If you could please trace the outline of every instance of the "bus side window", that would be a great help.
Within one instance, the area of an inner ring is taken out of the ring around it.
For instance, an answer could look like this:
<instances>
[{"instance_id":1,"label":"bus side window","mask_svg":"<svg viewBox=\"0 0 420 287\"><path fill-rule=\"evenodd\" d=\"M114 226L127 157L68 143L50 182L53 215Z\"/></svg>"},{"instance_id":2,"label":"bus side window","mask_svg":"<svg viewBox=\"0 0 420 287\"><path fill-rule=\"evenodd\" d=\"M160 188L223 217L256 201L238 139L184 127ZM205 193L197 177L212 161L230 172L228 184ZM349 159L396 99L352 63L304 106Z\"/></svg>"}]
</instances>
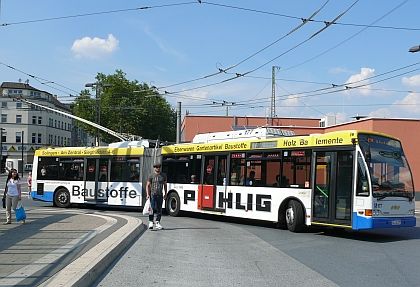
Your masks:
<instances>
[{"instance_id":1,"label":"bus side window","mask_svg":"<svg viewBox=\"0 0 420 287\"><path fill-rule=\"evenodd\" d=\"M291 151L283 151L282 173L282 177L280 179L280 185L289 185L283 187L308 188L310 188L311 162L311 154L312 154L310 150L295 150ZM287 179L282 178L283 176Z\"/></svg>"}]
</instances>

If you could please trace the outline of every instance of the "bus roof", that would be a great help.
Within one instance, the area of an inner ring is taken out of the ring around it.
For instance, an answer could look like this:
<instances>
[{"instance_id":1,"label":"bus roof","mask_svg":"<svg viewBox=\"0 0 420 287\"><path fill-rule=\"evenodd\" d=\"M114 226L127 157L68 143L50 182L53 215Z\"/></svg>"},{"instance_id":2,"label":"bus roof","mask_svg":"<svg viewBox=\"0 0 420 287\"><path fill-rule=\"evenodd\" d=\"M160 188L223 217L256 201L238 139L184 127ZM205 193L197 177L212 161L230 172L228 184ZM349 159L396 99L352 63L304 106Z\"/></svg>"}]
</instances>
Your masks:
<instances>
[{"instance_id":1,"label":"bus roof","mask_svg":"<svg viewBox=\"0 0 420 287\"><path fill-rule=\"evenodd\" d=\"M303 148L333 146L347 146L354 145L354 139L357 139L359 133L385 136L397 140L397 138L376 132L359 130L345 130L341 131L336 131L323 134L316 134L278 137L270 137L263 139L259 139L258 137L229 139L214 141L203 143L197 142L164 146L162 148L162 154L187 153L193 153L235 151L258 150L263 149L288 148Z\"/></svg>"}]
</instances>

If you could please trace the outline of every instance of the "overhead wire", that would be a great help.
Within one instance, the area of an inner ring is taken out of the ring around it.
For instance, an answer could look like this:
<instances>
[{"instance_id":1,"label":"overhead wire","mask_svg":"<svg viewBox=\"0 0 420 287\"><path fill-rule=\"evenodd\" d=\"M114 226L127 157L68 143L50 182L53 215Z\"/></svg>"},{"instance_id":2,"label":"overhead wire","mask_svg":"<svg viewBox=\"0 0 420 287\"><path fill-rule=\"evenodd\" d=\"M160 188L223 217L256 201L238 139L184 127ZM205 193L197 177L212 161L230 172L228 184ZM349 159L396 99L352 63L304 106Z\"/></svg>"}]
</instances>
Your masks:
<instances>
[{"instance_id":1,"label":"overhead wire","mask_svg":"<svg viewBox=\"0 0 420 287\"><path fill-rule=\"evenodd\" d=\"M65 19L83 17L100 15L126 12L143 10L159 8L163 8L173 6L179 6L196 4L205 4L215 6L240 10L281 17L299 20L305 19L301 17L283 14L253 9L228 5L203 1L199 3L196 1L191 2L177 3L169 4L137 7L133 8L122 9L88 13L55 17L23 21L7 23L0 24L0 26L6 27L7 26L25 24L40 22L59 20L63 20ZM336 22L334 25L352 26L359 27L364 27L384 29L404 30L411 31L420 31L420 28L403 27L389 26L371 25L351 23ZM327 21L320 20L316 20L312 19L308 22L320 23L324 23Z\"/></svg>"},{"instance_id":2,"label":"overhead wire","mask_svg":"<svg viewBox=\"0 0 420 287\"><path fill-rule=\"evenodd\" d=\"M51 88L66 93L62 90L49 85L47 84L54 84L66 89L70 90L78 94L78 92L74 90L65 87L54 82L49 82L48 80L40 78L16 69L10 66L0 63L2 64L16 70L21 72L31 77L36 80L42 84L46 85ZM111 13L122 12L132 10L144 9L144 7L140 8L128 9L94 13L92 14ZM187 3L182 3L167 5L161 5L150 7L145 8L155 8L169 6L192 4L197 2L189 2ZM408 1L407 0L402 3L373 23L375 23L395 10ZM219 83L216 83L181 91L183 92L196 89L207 87L214 85L221 84ZM168 92L166 90L164 95L177 94L180 98L182 95L177 92ZM237 64L237 65L243 62L256 54L255 52L253 55L242 61ZM260 50L261 52L276 42L273 43ZM260 68L266 65L272 61L270 61L259 67ZM43 19L46 20L53 20L57 18L55 18ZM372 25L368 25L365 29L374 26ZM88 16L91 14L84 14L80 16ZM193 81L193 80L182 82L187 83ZM357 0L349 9L358 2ZM246 73L240 76L248 76ZM202 3L209 4L207 1ZM340 17L345 13L343 13L338 16ZM301 19L303 18L295 17L297 19ZM280 55L274 59L276 59L282 55ZM327 26L326 27L320 30L324 30ZM311 22L317 22L316 20ZM18 24L17 22L13 24ZM360 34L363 30L359 32ZM318 33L311 36L312 37ZM72 17L76 17L76 15ZM275 42L281 40L280 39ZM72 96L70 93L70 97ZM191 96L184 96L187 97ZM294 17L289 17L292 18ZM325 5L328 1L324 5Z\"/></svg>"},{"instance_id":3,"label":"overhead wire","mask_svg":"<svg viewBox=\"0 0 420 287\"><path fill-rule=\"evenodd\" d=\"M297 67L307 63L313 60L318 58L323 55L331 51L345 43L355 37L369 28L374 24L378 22L396 10L409 1L410 0L406 0L401 3L379 18L371 23L371 25L369 25L364 28L348 38L338 44L327 50L319 54L318 55L298 64L287 68L284 68L283 71L289 70Z\"/></svg>"}]
</instances>

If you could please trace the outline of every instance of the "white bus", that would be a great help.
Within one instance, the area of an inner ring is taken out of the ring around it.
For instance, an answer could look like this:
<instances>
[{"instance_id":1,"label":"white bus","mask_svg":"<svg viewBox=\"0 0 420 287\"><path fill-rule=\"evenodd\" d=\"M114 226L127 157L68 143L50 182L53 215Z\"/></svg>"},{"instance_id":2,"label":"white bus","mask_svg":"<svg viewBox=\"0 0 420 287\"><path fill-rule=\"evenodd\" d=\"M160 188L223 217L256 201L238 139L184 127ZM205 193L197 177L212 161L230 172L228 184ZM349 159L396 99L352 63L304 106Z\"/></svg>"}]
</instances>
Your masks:
<instances>
[{"instance_id":1,"label":"white bus","mask_svg":"<svg viewBox=\"0 0 420 287\"><path fill-rule=\"evenodd\" d=\"M143 206L145 199L145 184L152 169L153 163L160 155L160 149L154 148L156 142L145 140L137 142L124 142L113 144L107 147L82 147L52 148L37 150L34 157L33 166L32 188L31 195L33 199L49 202L53 202L54 206L63 207L68 207L72 204L87 204L121 206Z\"/></svg>"},{"instance_id":2,"label":"white bus","mask_svg":"<svg viewBox=\"0 0 420 287\"><path fill-rule=\"evenodd\" d=\"M347 130L322 134L295 136L290 132L271 129L248 130L197 135L193 143L172 145L162 147L162 168L168 177L168 197L166 201L166 209L170 215L177 216L181 211L217 214L217 215L268 221L277 223L279 228L286 228L297 233L304 226L317 225L351 229L355 230L377 228L407 227L416 225L413 178L400 141L392 136L368 131Z\"/></svg>"}]
</instances>

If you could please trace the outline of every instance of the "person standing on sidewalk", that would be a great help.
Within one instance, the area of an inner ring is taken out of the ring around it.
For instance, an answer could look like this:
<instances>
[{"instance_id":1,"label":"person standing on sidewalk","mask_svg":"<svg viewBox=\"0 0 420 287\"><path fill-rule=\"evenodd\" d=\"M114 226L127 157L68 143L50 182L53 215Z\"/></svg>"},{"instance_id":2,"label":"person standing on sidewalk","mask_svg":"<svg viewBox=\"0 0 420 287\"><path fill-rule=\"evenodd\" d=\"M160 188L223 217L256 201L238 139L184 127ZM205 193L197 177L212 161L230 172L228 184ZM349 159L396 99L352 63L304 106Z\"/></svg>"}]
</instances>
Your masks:
<instances>
[{"instance_id":1,"label":"person standing on sidewalk","mask_svg":"<svg viewBox=\"0 0 420 287\"><path fill-rule=\"evenodd\" d=\"M154 169L154 173L150 174L146 187L146 199L150 199L151 209L153 210L156 204L157 213L155 225L155 229L163 229L160 223L162 211L163 198L166 200L167 194L167 177L165 173L161 172L160 167L161 169L161 165L158 161L153 165ZM153 229L154 221L154 215L153 213L149 215L149 229ZM164 195L162 194L164 189Z\"/></svg>"},{"instance_id":2,"label":"person standing on sidewalk","mask_svg":"<svg viewBox=\"0 0 420 287\"><path fill-rule=\"evenodd\" d=\"M27 180L28 190L28 198L31 199L31 193L32 177L32 173L31 170L28 174Z\"/></svg>"},{"instance_id":3,"label":"person standing on sidewalk","mask_svg":"<svg viewBox=\"0 0 420 287\"><path fill-rule=\"evenodd\" d=\"M21 201L21 182L18 173L16 169L11 169L7 178L5 191L3 197L4 198L6 198L6 222L3 224L11 224L11 209L15 210L19 201ZM22 223L25 223L25 220L22 220Z\"/></svg>"}]
</instances>

